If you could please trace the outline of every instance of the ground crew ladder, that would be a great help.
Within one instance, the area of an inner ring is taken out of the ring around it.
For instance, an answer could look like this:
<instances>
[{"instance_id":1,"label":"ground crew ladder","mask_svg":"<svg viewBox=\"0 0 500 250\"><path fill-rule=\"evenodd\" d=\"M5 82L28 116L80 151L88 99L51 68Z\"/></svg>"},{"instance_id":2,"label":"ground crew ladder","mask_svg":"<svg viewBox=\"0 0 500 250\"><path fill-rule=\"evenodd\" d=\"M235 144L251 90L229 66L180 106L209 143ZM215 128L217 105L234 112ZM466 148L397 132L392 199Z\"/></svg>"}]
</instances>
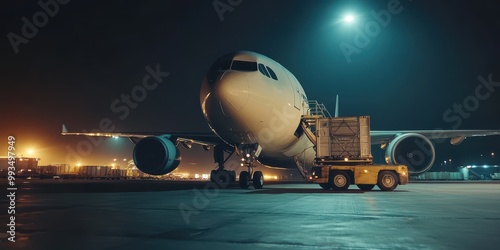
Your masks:
<instances>
[{"instance_id":1,"label":"ground crew ladder","mask_svg":"<svg viewBox=\"0 0 500 250\"><path fill-rule=\"evenodd\" d=\"M303 130L305 134L311 142L315 145L317 144L316 137L316 133L315 135L316 130L317 120L320 118L324 118L331 117L331 115L327 109L326 109L325 105L315 100L309 100L308 103L309 109L306 110L306 114L302 115L302 119L301 124Z\"/></svg>"}]
</instances>

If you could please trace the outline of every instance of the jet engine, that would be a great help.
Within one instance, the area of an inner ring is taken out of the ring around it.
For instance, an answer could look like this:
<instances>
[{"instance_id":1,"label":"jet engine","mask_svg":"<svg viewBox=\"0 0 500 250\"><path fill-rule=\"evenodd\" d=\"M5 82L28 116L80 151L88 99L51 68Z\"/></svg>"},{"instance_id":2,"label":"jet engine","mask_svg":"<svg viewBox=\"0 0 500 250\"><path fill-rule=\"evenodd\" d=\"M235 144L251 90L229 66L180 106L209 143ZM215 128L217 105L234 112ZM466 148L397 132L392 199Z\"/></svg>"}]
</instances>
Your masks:
<instances>
[{"instance_id":1,"label":"jet engine","mask_svg":"<svg viewBox=\"0 0 500 250\"><path fill-rule=\"evenodd\" d=\"M180 152L171 140L166 136L157 136L153 137L148 137L139 141L134 148L133 153L133 159L138 169L145 173L153 175L161 175L166 174L176 169L180 162Z\"/></svg>"},{"instance_id":2,"label":"jet engine","mask_svg":"<svg viewBox=\"0 0 500 250\"><path fill-rule=\"evenodd\" d=\"M426 137L420 134L414 133L409 133L405 134L399 134L389 143L385 155L386 163L395 165L400 164L408 166L410 174L419 174L425 172L431 168L435 160L435 149L433 143Z\"/></svg>"}]
</instances>

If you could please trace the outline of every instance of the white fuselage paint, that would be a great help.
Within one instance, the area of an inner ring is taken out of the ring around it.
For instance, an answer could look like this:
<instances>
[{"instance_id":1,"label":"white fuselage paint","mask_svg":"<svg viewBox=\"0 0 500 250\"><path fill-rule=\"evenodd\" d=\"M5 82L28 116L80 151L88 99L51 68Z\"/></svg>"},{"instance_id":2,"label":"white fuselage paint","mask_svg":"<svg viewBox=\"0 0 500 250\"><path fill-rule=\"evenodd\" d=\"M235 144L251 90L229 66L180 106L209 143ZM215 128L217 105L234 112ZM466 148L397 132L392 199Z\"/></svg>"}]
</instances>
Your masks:
<instances>
[{"instance_id":1,"label":"white fuselage paint","mask_svg":"<svg viewBox=\"0 0 500 250\"><path fill-rule=\"evenodd\" d=\"M302 87L293 74L281 65L268 57L252 52L236 52L223 59L218 60L231 60L254 62L265 65L274 71L278 80L266 76L258 70L254 71L243 71L228 69L213 69L207 73L202 85L200 96L202 111L210 127L219 137L230 145L253 144L257 143L262 149L258 159L263 164L269 167L282 168L297 168L296 162L303 166L307 167L312 164L315 156L314 146L302 132L299 137L295 134L301 122L301 116L309 113L309 108L306 95Z\"/></svg>"}]
</instances>

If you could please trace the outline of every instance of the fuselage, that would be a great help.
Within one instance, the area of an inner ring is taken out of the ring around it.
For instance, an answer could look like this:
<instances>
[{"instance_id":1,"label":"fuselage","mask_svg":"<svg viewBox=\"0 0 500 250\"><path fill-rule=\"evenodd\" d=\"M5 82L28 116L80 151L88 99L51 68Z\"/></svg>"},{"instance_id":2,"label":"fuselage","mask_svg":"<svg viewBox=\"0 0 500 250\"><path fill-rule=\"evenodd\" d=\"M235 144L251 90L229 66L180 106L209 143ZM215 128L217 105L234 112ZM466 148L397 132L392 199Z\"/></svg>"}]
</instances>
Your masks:
<instances>
[{"instance_id":1,"label":"fuselage","mask_svg":"<svg viewBox=\"0 0 500 250\"><path fill-rule=\"evenodd\" d=\"M315 155L312 143L301 131L300 124L302 116L309 113L307 97L302 87L293 74L281 65L268 57L252 52L242 51L225 55L214 62L203 81L200 96L200 101L203 114L212 130L223 140L228 144L235 146L247 144L258 144L262 149L258 159L262 164L270 167L285 168L295 168L298 161L304 166L312 165Z\"/></svg>"}]
</instances>

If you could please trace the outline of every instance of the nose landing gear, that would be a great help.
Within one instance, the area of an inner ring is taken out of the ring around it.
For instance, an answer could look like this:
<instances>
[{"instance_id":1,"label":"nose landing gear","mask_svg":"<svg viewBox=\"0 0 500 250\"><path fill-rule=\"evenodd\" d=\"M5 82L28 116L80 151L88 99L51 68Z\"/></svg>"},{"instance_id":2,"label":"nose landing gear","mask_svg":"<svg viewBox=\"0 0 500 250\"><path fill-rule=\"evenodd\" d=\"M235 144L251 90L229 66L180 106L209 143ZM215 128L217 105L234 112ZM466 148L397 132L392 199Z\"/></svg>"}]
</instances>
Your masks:
<instances>
[{"instance_id":1,"label":"nose landing gear","mask_svg":"<svg viewBox=\"0 0 500 250\"><path fill-rule=\"evenodd\" d=\"M262 189L264 184L264 177L262 171L253 171L254 167L254 163L257 157L261 150L259 146L255 145L245 145L241 147L241 151L243 155L241 166L243 167L247 167L248 171L242 171L239 176L239 184L241 189L247 189L250 185L251 181L255 189Z\"/></svg>"},{"instance_id":2,"label":"nose landing gear","mask_svg":"<svg viewBox=\"0 0 500 250\"><path fill-rule=\"evenodd\" d=\"M262 189L264 184L264 177L262 171L254 171L255 162L261 150L261 149L258 145L254 144L251 145L240 145L237 150L243 156L241 164L242 167L247 167L247 171L242 171L239 176L239 186L243 189L248 189L251 183L255 189ZM214 148L214 159L218 166L217 170L212 170L210 176L210 180L215 183L221 188L227 188L231 183L236 181L236 172L231 170L226 170L224 167L225 162L233 155L236 149L232 147L224 145L216 145ZM228 153L228 157L224 157L224 153Z\"/></svg>"}]
</instances>

